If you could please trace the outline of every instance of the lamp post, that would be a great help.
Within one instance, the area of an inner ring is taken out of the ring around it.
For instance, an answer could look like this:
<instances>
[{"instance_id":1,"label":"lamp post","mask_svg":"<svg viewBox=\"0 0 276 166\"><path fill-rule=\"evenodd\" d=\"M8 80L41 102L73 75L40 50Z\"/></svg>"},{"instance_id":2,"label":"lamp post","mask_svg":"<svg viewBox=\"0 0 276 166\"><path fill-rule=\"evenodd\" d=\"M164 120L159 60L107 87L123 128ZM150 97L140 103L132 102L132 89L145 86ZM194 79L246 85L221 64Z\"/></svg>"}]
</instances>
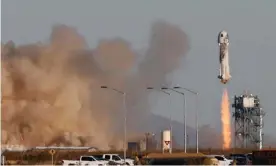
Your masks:
<instances>
[{"instance_id":1,"label":"lamp post","mask_svg":"<svg viewBox=\"0 0 276 166\"><path fill-rule=\"evenodd\" d=\"M170 90L175 92L183 96L184 103L183 108L184 124L184 133L183 131L184 137L184 151L186 154L187 150L187 125L186 121L187 123L186 119L187 115L186 106L186 98L185 93L181 92L178 91L172 88L164 87L160 88L163 90Z\"/></svg>"},{"instance_id":2,"label":"lamp post","mask_svg":"<svg viewBox=\"0 0 276 166\"><path fill-rule=\"evenodd\" d=\"M170 121L169 119L170 123L170 131L171 135L170 133L170 140L171 138L170 143L170 153L172 153L172 119L171 110L170 112ZM170 97L171 94L161 89L157 89L153 87L147 87L148 90L155 90L160 91L169 96ZM169 105L171 105L171 99L169 97L170 100L169 101Z\"/></svg>"},{"instance_id":3,"label":"lamp post","mask_svg":"<svg viewBox=\"0 0 276 166\"><path fill-rule=\"evenodd\" d=\"M124 116L124 141L123 145L124 153L124 163L126 163L126 152L127 138L126 140L127 134L127 114L126 99L126 93L122 91L118 90L117 89L106 86L101 86L102 89L109 89L114 91L122 95L123 95L123 100Z\"/></svg>"},{"instance_id":4,"label":"lamp post","mask_svg":"<svg viewBox=\"0 0 276 166\"><path fill-rule=\"evenodd\" d=\"M199 139L198 136L199 129L198 128L198 97L199 93L190 89L178 86L176 86L171 89L182 89L195 95L196 97L196 112L195 110L196 116L195 114L196 118L196 121L195 119L196 123L196 150L197 154L199 152L199 148L198 143L199 142L198 139Z\"/></svg>"},{"instance_id":5,"label":"lamp post","mask_svg":"<svg viewBox=\"0 0 276 166\"><path fill-rule=\"evenodd\" d=\"M146 151L147 153L149 149L148 145L148 141L150 133L145 133L145 137L146 147Z\"/></svg>"}]
</instances>

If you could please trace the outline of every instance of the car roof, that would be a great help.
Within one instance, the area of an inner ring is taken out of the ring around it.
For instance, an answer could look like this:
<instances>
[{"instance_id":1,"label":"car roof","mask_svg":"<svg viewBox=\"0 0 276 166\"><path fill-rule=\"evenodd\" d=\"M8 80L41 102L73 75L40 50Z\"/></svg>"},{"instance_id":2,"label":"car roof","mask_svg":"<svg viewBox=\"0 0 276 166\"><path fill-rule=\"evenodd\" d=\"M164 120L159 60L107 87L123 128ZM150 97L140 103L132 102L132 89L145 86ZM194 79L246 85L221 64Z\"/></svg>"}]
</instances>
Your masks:
<instances>
[{"instance_id":1,"label":"car roof","mask_svg":"<svg viewBox=\"0 0 276 166\"><path fill-rule=\"evenodd\" d=\"M237 158L245 159L245 157L241 156L237 156L234 158L239 159Z\"/></svg>"},{"instance_id":2,"label":"car roof","mask_svg":"<svg viewBox=\"0 0 276 166\"><path fill-rule=\"evenodd\" d=\"M227 158L223 155L207 155L207 157L214 157L212 158L218 157Z\"/></svg>"},{"instance_id":3,"label":"car roof","mask_svg":"<svg viewBox=\"0 0 276 166\"><path fill-rule=\"evenodd\" d=\"M246 156L248 154L230 154L230 156Z\"/></svg>"},{"instance_id":4,"label":"car roof","mask_svg":"<svg viewBox=\"0 0 276 166\"><path fill-rule=\"evenodd\" d=\"M214 156L225 157L224 155L206 155L209 156Z\"/></svg>"}]
</instances>

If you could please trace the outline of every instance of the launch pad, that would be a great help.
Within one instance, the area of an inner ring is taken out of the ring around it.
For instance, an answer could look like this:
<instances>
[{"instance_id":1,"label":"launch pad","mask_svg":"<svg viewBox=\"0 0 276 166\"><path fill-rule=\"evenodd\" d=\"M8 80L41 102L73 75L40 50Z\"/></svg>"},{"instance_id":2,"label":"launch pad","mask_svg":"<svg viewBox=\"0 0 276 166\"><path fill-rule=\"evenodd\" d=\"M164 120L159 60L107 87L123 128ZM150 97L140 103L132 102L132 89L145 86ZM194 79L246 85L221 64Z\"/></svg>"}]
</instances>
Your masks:
<instances>
[{"instance_id":1,"label":"launch pad","mask_svg":"<svg viewBox=\"0 0 276 166\"><path fill-rule=\"evenodd\" d=\"M260 104L260 100L258 97L251 94L249 95L246 93L242 95L234 97L234 104L233 102L232 106L234 109L233 115L234 119L235 136L234 141L234 147L237 148L255 148L262 149L263 145L263 124L264 126L263 117L265 116L265 112L262 109Z\"/></svg>"}]
</instances>

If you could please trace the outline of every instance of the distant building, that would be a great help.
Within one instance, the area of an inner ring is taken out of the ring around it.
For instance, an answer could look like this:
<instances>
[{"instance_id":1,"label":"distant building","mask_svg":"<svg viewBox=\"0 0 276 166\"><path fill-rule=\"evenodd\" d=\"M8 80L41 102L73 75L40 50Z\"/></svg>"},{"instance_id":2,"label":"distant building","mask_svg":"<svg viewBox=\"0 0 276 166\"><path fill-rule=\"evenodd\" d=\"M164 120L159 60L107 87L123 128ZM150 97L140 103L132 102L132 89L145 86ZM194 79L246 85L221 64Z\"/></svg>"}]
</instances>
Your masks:
<instances>
[{"instance_id":1,"label":"distant building","mask_svg":"<svg viewBox=\"0 0 276 166\"><path fill-rule=\"evenodd\" d=\"M137 142L128 142L128 151L133 152L140 152L140 144Z\"/></svg>"},{"instance_id":2,"label":"distant building","mask_svg":"<svg viewBox=\"0 0 276 166\"><path fill-rule=\"evenodd\" d=\"M2 153L4 151L23 151L28 149L24 146L22 145L15 145L7 144L3 144L1 145L1 149Z\"/></svg>"},{"instance_id":3,"label":"distant building","mask_svg":"<svg viewBox=\"0 0 276 166\"><path fill-rule=\"evenodd\" d=\"M135 141L128 142L128 150L134 152L149 151L156 150L158 146L157 147L157 142L155 138L155 134L151 133L145 133L143 137L139 137L141 138Z\"/></svg>"}]
</instances>

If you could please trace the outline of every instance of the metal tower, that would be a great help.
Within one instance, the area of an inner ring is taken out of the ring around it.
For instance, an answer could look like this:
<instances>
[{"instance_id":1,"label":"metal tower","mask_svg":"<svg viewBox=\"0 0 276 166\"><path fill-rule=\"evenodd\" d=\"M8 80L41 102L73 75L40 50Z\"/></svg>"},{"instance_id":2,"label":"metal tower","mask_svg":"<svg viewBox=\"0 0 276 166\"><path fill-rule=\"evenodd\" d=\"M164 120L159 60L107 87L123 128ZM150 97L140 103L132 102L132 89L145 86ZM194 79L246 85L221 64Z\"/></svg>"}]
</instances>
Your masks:
<instances>
[{"instance_id":1,"label":"metal tower","mask_svg":"<svg viewBox=\"0 0 276 166\"><path fill-rule=\"evenodd\" d=\"M243 95L234 97L234 104L233 102L232 106L234 109L233 115L234 119L235 130L234 147L237 148L255 148L262 149L263 145L263 123L264 125L263 118L265 114L266 113L262 110L258 96L253 96L252 94L248 95L247 93L243 94Z\"/></svg>"}]
</instances>

